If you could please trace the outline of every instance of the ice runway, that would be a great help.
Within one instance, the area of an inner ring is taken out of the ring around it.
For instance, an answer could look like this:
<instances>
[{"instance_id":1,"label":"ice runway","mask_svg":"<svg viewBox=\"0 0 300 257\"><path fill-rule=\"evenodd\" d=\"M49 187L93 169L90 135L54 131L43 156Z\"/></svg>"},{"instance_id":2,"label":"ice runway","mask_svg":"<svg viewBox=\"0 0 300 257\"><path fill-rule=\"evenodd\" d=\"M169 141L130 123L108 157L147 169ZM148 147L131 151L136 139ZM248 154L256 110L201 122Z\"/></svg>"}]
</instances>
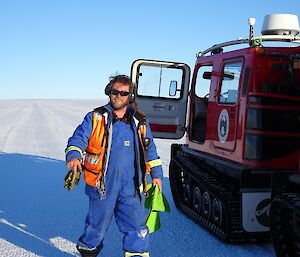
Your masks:
<instances>
[{"instance_id":1,"label":"ice runway","mask_svg":"<svg viewBox=\"0 0 300 257\"><path fill-rule=\"evenodd\" d=\"M0 147L1 151L9 153L21 153L49 157L64 160L64 151L67 140L72 134L74 130L81 122L85 114L106 101L100 100L0 100L0 119L1 123L0 134Z\"/></svg>"}]
</instances>

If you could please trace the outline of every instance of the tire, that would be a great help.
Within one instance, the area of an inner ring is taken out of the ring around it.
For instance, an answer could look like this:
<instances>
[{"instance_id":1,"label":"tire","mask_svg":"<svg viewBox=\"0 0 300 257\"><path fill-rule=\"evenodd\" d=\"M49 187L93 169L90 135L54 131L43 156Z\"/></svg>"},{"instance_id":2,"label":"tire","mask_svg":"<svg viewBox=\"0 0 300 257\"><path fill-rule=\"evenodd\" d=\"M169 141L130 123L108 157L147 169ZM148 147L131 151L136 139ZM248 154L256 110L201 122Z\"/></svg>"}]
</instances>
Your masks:
<instances>
[{"instance_id":1,"label":"tire","mask_svg":"<svg viewBox=\"0 0 300 257\"><path fill-rule=\"evenodd\" d=\"M218 227L220 227L222 223L223 219L223 210L221 201L219 199L215 198L213 201L212 206L212 222Z\"/></svg>"},{"instance_id":2,"label":"tire","mask_svg":"<svg viewBox=\"0 0 300 257\"><path fill-rule=\"evenodd\" d=\"M201 212L203 217L207 220L209 220L211 215L211 199L209 193L206 191L205 191L202 197L202 212Z\"/></svg>"},{"instance_id":3,"label":"tire","mask_svg":"<svg viewBox=\"0 0 300 257\"><path fill-rule=\"evenodd\" d=\"M201 196L201 192L199 188L200 187L195 187L193 191L192 204L193 209L198 213L201 213L201 205L202 201Z\"/></svg>"},{"instance_id":4,"label":"tire","mask_svg":"<svg viewBox=\"0 0 300 257\"><path fill-rule=\"evenodd\" d=\"M186 174L183 174L183 182L182 187L183 185L183 192L182 190L183 196L183 200L185 204L190 205L191 203L192 194L191 181L190 176Z\"/></svg>"}]
</instances>

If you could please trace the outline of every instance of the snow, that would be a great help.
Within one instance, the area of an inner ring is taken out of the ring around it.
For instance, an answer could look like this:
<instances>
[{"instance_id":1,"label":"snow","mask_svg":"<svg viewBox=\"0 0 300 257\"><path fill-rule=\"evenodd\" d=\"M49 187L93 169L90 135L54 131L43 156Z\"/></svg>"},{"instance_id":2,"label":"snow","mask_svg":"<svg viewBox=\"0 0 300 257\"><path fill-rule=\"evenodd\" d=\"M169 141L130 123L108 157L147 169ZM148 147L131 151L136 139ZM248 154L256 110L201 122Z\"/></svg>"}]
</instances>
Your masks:
<instances>
[{"instance_id":1,"label":"snow","mask_svg":"<svg viewBox=\"0 0 300 257\"><path fill-rule=\"evenodd\" d=\"M7 257L15 256L22 257L34 257L45 256L49 257L78 256L75 247L78 237L81 235L88 206L87 198L84 193L84 182L80 180L80 185L70 192L63 188L63 180L66 173L66 168L64 160L64 151L67 140L87 112L98 106L104 104L107 100L0 100L0 168L0 257ZM275 256L273 248L271 244L232 245L223 243L180 213L175 207L170 190L167 172L170 155L170 144L174 141L170 140L155 139L164 167L164 193L169 201L171 208L171 213L161 213L161 220L162 228L151 236L151 256L170 257L219 257L240 256L244 257L257 256ZM113 220L108 230L101 257L112 257L123 256L122 247L122 236Z\"/></svg>"}]
</instances>

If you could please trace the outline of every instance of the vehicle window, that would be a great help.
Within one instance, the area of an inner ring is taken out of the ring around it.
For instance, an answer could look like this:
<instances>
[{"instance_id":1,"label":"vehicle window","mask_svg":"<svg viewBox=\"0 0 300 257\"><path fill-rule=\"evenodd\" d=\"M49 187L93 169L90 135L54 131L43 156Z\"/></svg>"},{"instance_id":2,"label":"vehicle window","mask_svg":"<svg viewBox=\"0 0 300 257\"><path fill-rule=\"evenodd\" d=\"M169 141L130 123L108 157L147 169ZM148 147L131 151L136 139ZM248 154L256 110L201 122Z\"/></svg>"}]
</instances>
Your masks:
<instances>
[{"instance_id":1,"label":"vehicle window","mask_svg":"<svg viewBox=\"0 0 300 257\"><path fill-rule=\"evenodd\" d=\"M229 63L225 64L223 72L221 88L219 99L220 104L221 103L228 103L232 104L236 103L238 94L239 83L241 71L242 69L242 62L235 62L233 63Z\"/></svg>"},{"instance_id":2,"label":"vehicle window","mask_svg":"<svg viewBox=\"0 0 300 257\"><path fill-rule=\"evenodd\" d=\"M265 55L263 60L266 64L263 69L258 72L257 76L253 76L255 80L254 85L256 85L258 91L265 93L271 94L287 95L296 97L300 97L300 55L296 54L287 55L287 54L279 52L273 54Z\"/></svg>"},{"instance_id":3,"label":"vehicle window","mask_svg":"<svg viewBox=\"0 0 300 257\"><path fill-rule=\"evenodd\" d=\"M183 70L178 68L170 67L152 67L144 65L139 66L138 88L137 93L140 96L149 96L166 98L170 98L179 99L183 81ZM177 90L175 90L175 94L170 95L169 91L171 85L177 85Z\"/></svg>"},{"instance_id":4,"label":"vehicle window","mask_svg":"<svg viewBox=\"0 0 300 257\"><path fill-rule=\"evenodd\" d=\"M212 66L201 66L198 70L197 75L195 87L195 92L196 96L201 97L207 97L210 91L210 87L211 79L205 78L204 75L206 73L211 74L212 70Z\"/></svg>"},{"instance_id":5,"label":"vehicle window","mask_svg":"<svg viewBox=\"0 0 300 257\"><path fill-rule=\"evenodd\" d=\"M203 144L206 138L206 126L207 120L208 102L210 89L210 85L212 72L212 66L210 65L208 66L202 66L197 70L197 74L195 86L195 95L192 95L192 115L190 121L190 133L189 135L191 140Z\"/></svg>"}]
</instances>

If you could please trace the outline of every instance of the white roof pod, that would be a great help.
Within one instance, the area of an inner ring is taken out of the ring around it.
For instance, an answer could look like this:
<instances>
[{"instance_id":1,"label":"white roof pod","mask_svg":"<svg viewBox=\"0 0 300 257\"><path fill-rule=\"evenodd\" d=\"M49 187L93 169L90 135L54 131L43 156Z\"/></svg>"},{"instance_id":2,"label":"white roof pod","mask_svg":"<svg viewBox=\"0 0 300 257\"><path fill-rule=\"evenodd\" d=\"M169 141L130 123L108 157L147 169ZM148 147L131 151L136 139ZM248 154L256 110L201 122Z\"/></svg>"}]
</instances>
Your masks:
<instances>
[{"instance_id":1,"label":"white roof pod","mask_svg":"<svg viewBox=\"0 0 300 257\"><path fill-rule=\"evenodd\" d=\"M296 15L290 14L272 14L270 15L266 15L263 22L262 31L261 30L262 35L287 35L296 36L299 32L300 31L298 18Z\"/></svg>"}]
</instances>

